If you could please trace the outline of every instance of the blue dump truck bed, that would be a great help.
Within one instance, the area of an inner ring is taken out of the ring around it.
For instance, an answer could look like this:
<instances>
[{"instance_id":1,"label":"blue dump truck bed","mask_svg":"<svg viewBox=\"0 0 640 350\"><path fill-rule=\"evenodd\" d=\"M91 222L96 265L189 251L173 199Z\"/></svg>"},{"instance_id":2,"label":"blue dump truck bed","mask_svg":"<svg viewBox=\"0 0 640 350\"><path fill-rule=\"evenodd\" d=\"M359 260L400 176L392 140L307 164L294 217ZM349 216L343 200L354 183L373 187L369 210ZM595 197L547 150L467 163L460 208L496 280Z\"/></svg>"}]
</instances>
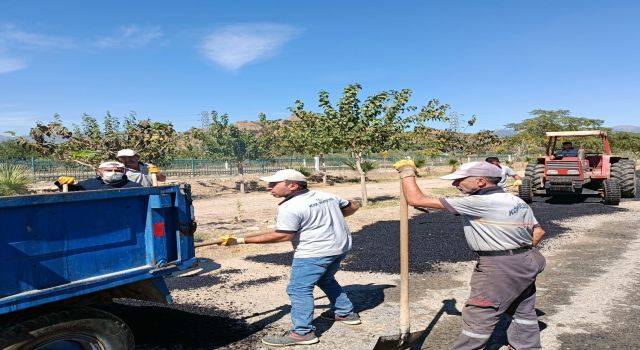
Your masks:
<instances>
[{"instance_id":1,"label":"blue dump truck bed","mask_svg":"<svg viewBox=\"0 0 640 350\"><path fill-rule=\"evenodd\" d=\"M97 191L89 191L7 197L0 198L0 315L10 314L21 310L34 311L43 306L64 304L67 299L81 305L92 304L82 300L106 293L114 297L140 297L144 299L158 301L158 295L166 299L170 298L162 277L176 271L190 267L195 262L193 235L195 226L189 185ZM132 293L127 294L123 287L137 286ZM150 285L154 290L148 298L144 296Z\"/></svg>"}]
</instances>

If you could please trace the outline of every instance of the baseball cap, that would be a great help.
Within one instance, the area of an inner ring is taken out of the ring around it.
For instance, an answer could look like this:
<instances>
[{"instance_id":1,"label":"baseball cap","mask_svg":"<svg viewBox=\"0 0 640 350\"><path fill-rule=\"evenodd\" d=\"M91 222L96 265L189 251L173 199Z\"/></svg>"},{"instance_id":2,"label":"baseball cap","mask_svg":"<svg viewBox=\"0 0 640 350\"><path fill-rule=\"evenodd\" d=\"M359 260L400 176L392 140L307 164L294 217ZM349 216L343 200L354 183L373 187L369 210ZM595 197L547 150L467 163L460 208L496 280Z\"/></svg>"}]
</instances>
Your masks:
<instances>
[{"instance_id":1,"label":"baseball cap","mask_svg":"<svg viewBox=\"0 0 640 350\"><path fill-rule=\"evenodd\" d=\"M278 171L273 175L259 178L263 181L268 182L280 182L288 180L290 181L307 182L307 178L301 173L295 170L291 169L286 169Z\"/></svg>"},{"instance_id":2,"label":"baseball cap","mask_svg":"<svg viewBox=\"0 0 640 350\"><path fill-rule=\"evenodd\" d=\"M497 166L487 162L470 162L461 165L456 171L451 174L445 176L439 177L442 179L448 179L452 180L459 179L472 176L489 177L501 177L502 173L501 169L497 167Z\"/></svg>"},{"instance_id":3,"label":"baseball cap","mask_svg":"<svg viewBox=\"0 0 640 350\"><path fill-rule=\"evenodd\" d=\"M97 167L100 168L122 168L126 167L122 163L114 161L105 161L107 162L103 162Z\"/></svg>"},{"instance_id":4,"label":"baseball cap","mask_svg":"<svg viewBox=\"0 0 640 350\"><path fill-rule=\"evenodd\" d=\"M134 156L137 154L134 150L130 149L123 149L118 151L116 157L127 156Z\"/></svg>"}]
</instances>

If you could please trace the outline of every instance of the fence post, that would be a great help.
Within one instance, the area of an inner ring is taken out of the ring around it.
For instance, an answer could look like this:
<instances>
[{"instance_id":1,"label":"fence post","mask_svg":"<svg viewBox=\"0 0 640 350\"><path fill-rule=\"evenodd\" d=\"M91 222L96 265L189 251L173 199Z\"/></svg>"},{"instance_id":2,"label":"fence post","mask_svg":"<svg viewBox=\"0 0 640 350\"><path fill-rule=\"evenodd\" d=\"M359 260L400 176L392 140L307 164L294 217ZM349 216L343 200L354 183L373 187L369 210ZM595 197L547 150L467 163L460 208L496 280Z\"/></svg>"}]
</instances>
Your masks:
<instances>
[{"instance_id":1,"label":"fence post","mask_svg":"<svg viewBox=\"0 0 640 350\"><path fill-rule=\"evenodd\" d=\"M318 156L314 156L314 167L317 172L320 172L320 157Z\"/></svg>"},{"instance_id":2,"label":"fence post","mask_svg":"<svg viewBox=\"0 0 640 350\"><path fill-rule=\"evenodd\" d=\"M191 159L191 177L195 177L195 159Z\"/></svg>"},{"instance_id":3,"label":"fence post","mask_svg":"<svg viewBox=\"0 0 640 350\"><path fill-rule=\"evenodd\" d=\"M37 181L36 176L35 159L33 156L31 159L31 166L33 181L35 182Z\"/></svg>"}]
</instances>

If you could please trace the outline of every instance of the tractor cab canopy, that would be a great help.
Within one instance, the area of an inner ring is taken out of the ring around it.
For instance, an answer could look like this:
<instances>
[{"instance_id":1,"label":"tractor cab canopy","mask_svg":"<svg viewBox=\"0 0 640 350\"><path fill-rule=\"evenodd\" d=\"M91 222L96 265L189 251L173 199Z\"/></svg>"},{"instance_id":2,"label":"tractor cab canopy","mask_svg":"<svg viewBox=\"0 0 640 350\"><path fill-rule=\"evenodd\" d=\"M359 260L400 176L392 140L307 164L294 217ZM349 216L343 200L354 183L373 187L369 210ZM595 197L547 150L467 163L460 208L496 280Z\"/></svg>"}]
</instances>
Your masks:
<instances>
[{"instance_id":1,"label":"tractor cab canopy","mask_svg":"<svg viewBox=\"0 0 640 350\"><path fill-rule=\"evenodd\" d=\"M546 150L546 155L552 155L556 149L557 143L559 138L562 138L565 142L569 141L573 138L593 136L600 137L602 146L602 150L604 155L611 155L611 151L606 131L596 130L583 130L581 131L568 131L546 132L546 136L549 138ZM581 149L584 145L580 145Z\"/></svg>"}]
</instances>

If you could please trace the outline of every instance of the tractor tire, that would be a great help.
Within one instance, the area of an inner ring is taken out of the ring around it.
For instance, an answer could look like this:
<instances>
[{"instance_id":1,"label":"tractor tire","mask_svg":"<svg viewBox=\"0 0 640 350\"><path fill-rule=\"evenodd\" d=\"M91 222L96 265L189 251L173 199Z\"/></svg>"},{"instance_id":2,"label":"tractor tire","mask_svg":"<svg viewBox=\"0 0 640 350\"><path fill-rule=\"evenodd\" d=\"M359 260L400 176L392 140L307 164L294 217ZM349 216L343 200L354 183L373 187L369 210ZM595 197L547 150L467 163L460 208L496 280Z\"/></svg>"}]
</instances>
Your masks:
<instances>
[{"instance_id":1,"label":"tractor tire","mask_svg":"<svg viewBox=\"0 0 640 350\"><path fill-rule=\"evenodd\" d=\"M531 179L527 177L523 179L522 178L522 183L518 188L518 196L526 203L531 203L533 200L533 193L531 185Z\"/></svg>"},{"instance_id":2,"label":"tractor tire","mask_svg":"<svg viewBox=\"0 0 640 350\"><path fill-rule=\"evenodd\" d=\"M536 190L543 187L544 168L544 164L541 164L535 161L534 162L530 162L527 166L525 170L525 178L529 178L531 181L531 189Z\"/></svg>"},{"instance_id":3,"label":"tractor tire","mask_svg":"<svg viewBox=\"0 0 640 350\"><path fill-rule=\"evenodd\" d=\"M621 196L621 192L619 184L616 180L605 179L603 182L603 203L606 205L619 205Z\"/></svg>"},{"instance_id":4,"label":"tractor tire","mask_svg":"<svg viewBox=\"0 0 640 350\"><path fill-rule=\"evenodd\" d=\"M636 172L635 161L627 159L622 159L615 163L611 164L610 177L613 180L617 181L620 187L621 193L621 198L634 198L636 195Z\"/></svg>"},{"instance_id":5,"label":"tractor tire","mask_svg":"<svg viewBox=\"0 0 640 350\"><path fill-rule=\"evenodd\" d=\"M70 308L62 310L53 310L28 319L10 323L7 327L0 330L0 350L30 350L69 349L134 350L134 338L130 329L121 319L107 312L90 308L83 307L81 308Z\"/></svg>"}]
</instances>

